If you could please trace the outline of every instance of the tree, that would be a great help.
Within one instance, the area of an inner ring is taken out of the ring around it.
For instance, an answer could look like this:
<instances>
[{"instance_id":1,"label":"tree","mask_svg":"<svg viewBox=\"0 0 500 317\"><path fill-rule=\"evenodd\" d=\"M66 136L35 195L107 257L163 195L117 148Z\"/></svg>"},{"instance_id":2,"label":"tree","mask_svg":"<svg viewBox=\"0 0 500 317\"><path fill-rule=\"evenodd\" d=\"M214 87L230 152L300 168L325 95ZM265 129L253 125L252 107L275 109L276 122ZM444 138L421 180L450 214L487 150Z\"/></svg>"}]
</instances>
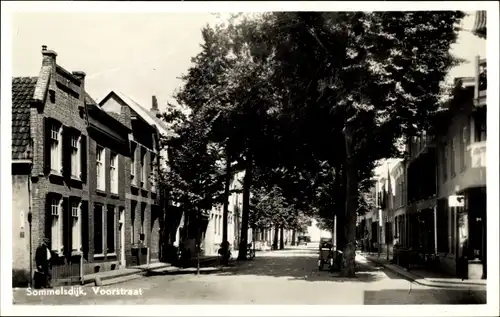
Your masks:
<instances>
[{"instance_id":1,"label":"tree","mask_svg":"<svg viewBox=\"0 0 500 317\"><path fill-rule=\"evenodd\" d=\"M267 85L270 68L268 58L269 52L262 48L261 42L252 40L258 33L258 21L244 19L236 24L230 21L228 25L219 25L213 28L206 26L202 32L204 42L201 53L193 59L194 64L183 78L185 84L178 95L178 99L210 123L210 140L224 147L227 160L240 162L245 170L243 185L243 203L239 259L246 259L247 238L250 196L255 160L262 157L259 153L263 147L262 140L266 140L270 135L267 122L268 110L273 104L273 95L268 93Z\"/></svg>"},{"instance_id":2,"label":"tree","mask_svg":"<svg viewBox=\"0 0 500 317\"><path fill-rule=\"evenodd\" d=\"M307 132L320 131L326 127L335 130L333 139L343 145L333 163L341 163L345 173L347 245L344 251L346 276L354 276L355 225L358 200L359 166L372 164L380 158L393 156L399 152L394 143L402 135L416 133L417 127L424 128L430 115L435 110L441 89L441 83L449 69L457 61L449 54L450 45L456 41L457 34L456 25L464 15L460 12L441 12L430 12L366 13L362 12L308 13L274 13L267 16L269 39L275 46L275 85L286 86L286 98L291 101L282 107L289 113L293 113L294 122L307 120L307 115L325 106L331 122L325 126L305 124ZM311 144L318 143L316 134L312 133L314 140L308 140ZM323 148L328 147L328 142L321 144ZM340 129L333 128L332 123L337 125ZM299 130L301 125L295 124Z\"/></svg>"},{"instance_id":3,"label":"tree","mask_svg":"<svg viewBox=\"0 0 500 317\"><path fill-rule=\"evenodd\" d=\"M223 178L223 170L220 161L220 151L216 145L210 143L206 136L206 123L195 115L187 116L177 109L171 107L168 112L163 114L163 119L170 123L175 133L172 137L162 137L161 144L168 149L168 158L167 165L159 170L159 188L167 196L170 203L181 207L188 222L188 229L184 238L195 238L197 246L197 252L199 256L200 244L200 217L209 211L215 205L221 202Z\"/></svg>"}]
</instances>

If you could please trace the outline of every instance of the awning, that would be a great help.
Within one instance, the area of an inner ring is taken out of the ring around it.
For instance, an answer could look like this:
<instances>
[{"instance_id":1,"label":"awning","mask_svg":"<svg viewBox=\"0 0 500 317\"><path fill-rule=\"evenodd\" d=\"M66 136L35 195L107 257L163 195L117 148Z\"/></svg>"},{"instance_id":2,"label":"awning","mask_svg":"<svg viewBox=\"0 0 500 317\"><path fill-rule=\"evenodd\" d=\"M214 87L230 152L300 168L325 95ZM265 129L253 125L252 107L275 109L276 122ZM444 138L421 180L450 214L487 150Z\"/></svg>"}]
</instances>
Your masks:
<instances>
[{"instance_id":1,"label":"awning","mask_svg":"<svg viewBox=\"0 0 500 317\"><path fill-rule=\"evenodd\" d=\"M474 25L472 31L475 35L482 38L486 38L486 11L477 11L475 15L475 20Z\"/></svg>"}]
</instances>

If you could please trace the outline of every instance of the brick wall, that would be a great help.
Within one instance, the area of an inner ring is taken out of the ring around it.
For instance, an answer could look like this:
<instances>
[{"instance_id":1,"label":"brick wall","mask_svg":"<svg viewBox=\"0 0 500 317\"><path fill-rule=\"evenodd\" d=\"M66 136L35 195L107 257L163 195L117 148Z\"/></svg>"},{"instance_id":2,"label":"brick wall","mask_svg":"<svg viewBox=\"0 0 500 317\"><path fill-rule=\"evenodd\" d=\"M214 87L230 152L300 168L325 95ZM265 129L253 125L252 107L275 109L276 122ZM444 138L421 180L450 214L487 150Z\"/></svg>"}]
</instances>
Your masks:
<instances>
[{"instance_id":1,"label":"brick wall","mask_svg":"<svg viewBox=\"0 0 500 317\"><path fill-rule=\"evenodd\" d=\"M125 230L124 248L125 250L125 260L131 248L130 236L130 203L127 198L130 191L130 152L128 148L128 135L122 134L123 144L93 129L89 139L89 153L88 157L89 169L89 190L90 194L89 205L89 217L88 248L89 252L87 270L90 272L96 271L98 266L100 271L110 269L110 265L115 264L121 264L121 251L121 239L120 230ZM95 209L96 205L101 205L104 215L102 220L103 254L96 257L94 243L94 233ZM114 207L115 215L114 227L115 239L115 251L110 254L107 253L108 215L108 206ZM105 190L101 191L97 189L97 171L96 166L98 145L104 149L104 156L102 160L104 164L105 184ZM110 166L110 161L111 153L118 154L118 193L112 193L111 189ZM124 221L122 227L120 224L120 211L124 209ZM101 122L96 125L106 125L106 122Z\"/></svg>"},{"instance_id":2,"label":"brick wall","mask_svg":"<svg viewBox=\"0 0 500 317\"><path fill-rule=\"evenodd\" d=\"M29 241L30 237L28 220L27 216L29 211L28 177L28 175L12 175L12 230L13 252L12 257L13 269L20 269L29 272Z\"/></svg>"},{"instance_id":3,"label":"brick wall","mask_svg":"<svg viewBox=\"0 0 500 317\"><path fill-rule=\"evenodd\" d=\"M81 115L79 108L84 106L83 83L76 87L77 92L71 93L64 89L64 83L56 83L56 75L60 75L56 68L55 56L51 57L44 56L43 65L51 67L51 75L49 85L49 91L45 103L41 109L32 108L30 114L30 130L33 141L33 156L34 164L32 174L33 176L32 197L33 226L32 231L33 249L37 248L42 238L46 237L46 212L45 207L47 193L52 192L60 194L64 197L75 196L87 199L88 195L87 183L75 182L65 179L54 177L50 177L44 169L45 160L44 149L47 145L45 139L44 118L52 118L60 122L65 126L72 127L80 132L83 136L87 137L86 126L86 122ZM49 92L53 89L53 95Z\"/></svg>"}]
</instances>

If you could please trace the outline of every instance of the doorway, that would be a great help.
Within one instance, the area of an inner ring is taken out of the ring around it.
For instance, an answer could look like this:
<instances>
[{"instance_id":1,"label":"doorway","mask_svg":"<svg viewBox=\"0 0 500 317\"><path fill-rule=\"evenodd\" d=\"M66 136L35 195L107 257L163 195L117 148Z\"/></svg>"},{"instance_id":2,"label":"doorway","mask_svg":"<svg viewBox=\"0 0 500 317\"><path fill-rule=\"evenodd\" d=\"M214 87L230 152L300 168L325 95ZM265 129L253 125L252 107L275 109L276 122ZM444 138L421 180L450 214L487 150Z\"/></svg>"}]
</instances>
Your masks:
<instances>
[{"instance_id":1,"label":"doorway","mask_svg":"<svg viewBox=\"0 0 500 317\"><path fill-rule=\"evenodd\" d=\"M120 240L119 244L120 250L120 265L122 268L126 267L125 248L125 209L122 207L120 207L119 212L119 234Z\"/></svg>"}]
</instances>

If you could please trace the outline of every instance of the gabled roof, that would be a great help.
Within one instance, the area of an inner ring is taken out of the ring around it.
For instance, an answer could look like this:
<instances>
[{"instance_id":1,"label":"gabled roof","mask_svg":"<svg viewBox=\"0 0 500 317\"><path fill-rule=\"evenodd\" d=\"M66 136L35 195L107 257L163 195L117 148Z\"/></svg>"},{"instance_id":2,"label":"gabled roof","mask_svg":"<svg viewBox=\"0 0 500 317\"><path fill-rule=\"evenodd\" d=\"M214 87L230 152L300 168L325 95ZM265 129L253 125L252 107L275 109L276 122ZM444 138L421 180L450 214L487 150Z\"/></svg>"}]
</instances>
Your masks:
<instances>
[{"instance_id":1,"label":"gabled roof","mask_svg":"<svg viewBox=\"0 0 500 317\"><path fill-rule=\"evenodd\" d=\"M96 106L98 105L94 99L86 92L85 93L85 104L88 105L96 105Z\"/></svg>"},{"instance_id":2,"label":"gabled roof","mask_svg":"<svg viewBox=\"0 0 500 317\"><path fill-rule=\"evenodd\" d=\"M37 85L38 77L14 77L12 80L12 160L23 159L27 159L26 152L30 145L30 104L34 96L35 89Z\"/></svg>"},{"instance_id":3,"label":"gabled roof","mask_svg":"<svg viewBox=\"0 0 500 317\"><path fill-rule=\"evenodd\" d=\"M146 109L138 103L131 98L124 94L120 92L116 91L111 91L107 96L102 99L101 103L106 100L111 94L115 94L119 98L126 104L135 112L145 121L152 126L158 129L159 133L165 136L173 134L172 133L164 122L158 118L151 112Z\"/></svg>"}]
</instances>

